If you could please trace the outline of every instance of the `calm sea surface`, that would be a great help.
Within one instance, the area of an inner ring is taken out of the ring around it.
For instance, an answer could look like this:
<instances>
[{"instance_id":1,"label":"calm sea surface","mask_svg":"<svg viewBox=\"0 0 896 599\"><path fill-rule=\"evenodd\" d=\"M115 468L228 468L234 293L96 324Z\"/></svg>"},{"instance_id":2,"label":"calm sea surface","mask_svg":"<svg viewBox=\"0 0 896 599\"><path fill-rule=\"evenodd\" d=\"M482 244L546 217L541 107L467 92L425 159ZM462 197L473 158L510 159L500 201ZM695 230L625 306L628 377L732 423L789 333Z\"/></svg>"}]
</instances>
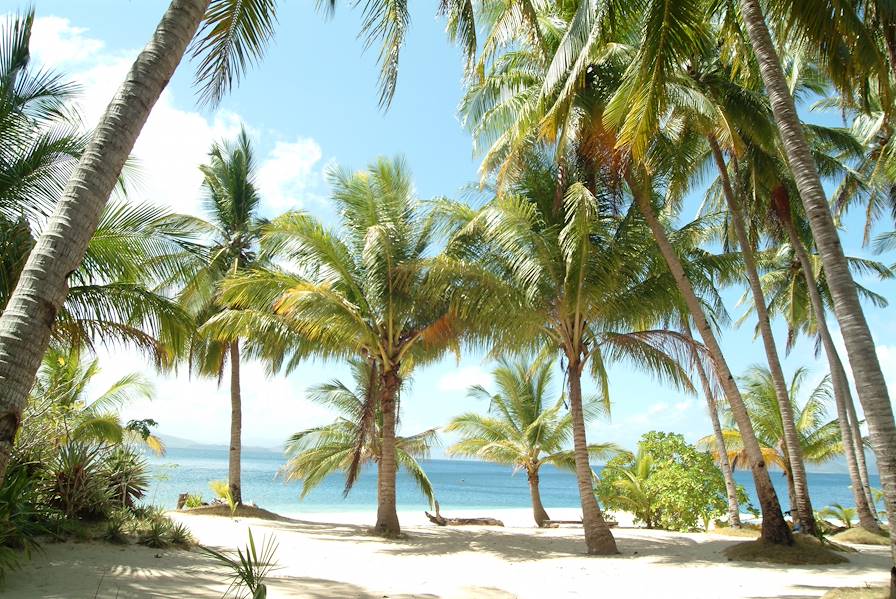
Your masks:
<instances>
[{"instance_id":1,"label":"calm sea surface","mask_svg":"<svg viewBox=\"0 0 896 599\"><path fill-rule=\"evenodd\" d=\"M342 498L344 479L341 475L330 476L302 501L299 483L286 483L276 474L285 461L280 454L266 451L245 451L242 462L243 498L278 513L370 510L376 507L376 475L373 467L365 469L349 496ZM482 462L453 460L427 460L424 465L442 508L506 508L529 507L530 501L527 479L523 473L512 474L512 468ZM149 458L154 474L148 500L173 509L179 492L202 494L207 499L213 496L208 486L209 481L227 479L227 454L225 449L170 449L166 456ZM575 507L580 504L573 474L547 466L541 470L541 494L545 507ZM834 503L854 505L847 474L809 473L808 479L812 501L816 509ZM400 471L397 482L398 509L423 509L427 507L425 499L409 477ZM736 480L746 488L754 503L758 506L749 472L735 472ZM771 473L783 504L787 504L786 484L780 472ZM877 476L872 476L872 486L880 485Z\"/></svg>"}]
</instances>

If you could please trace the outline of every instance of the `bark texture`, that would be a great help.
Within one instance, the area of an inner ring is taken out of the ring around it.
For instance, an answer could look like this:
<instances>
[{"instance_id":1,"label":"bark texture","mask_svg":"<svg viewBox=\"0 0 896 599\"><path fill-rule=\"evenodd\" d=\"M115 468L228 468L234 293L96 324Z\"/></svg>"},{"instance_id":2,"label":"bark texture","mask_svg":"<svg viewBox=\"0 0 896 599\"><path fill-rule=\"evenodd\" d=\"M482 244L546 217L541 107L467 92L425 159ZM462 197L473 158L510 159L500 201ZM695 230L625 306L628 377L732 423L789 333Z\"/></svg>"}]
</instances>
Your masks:
<instances>
[{"instance_id":1,"label":"bark texture","mask_svg":"<svg viewBox=\"0 0 896 599\"><path fill-rule=\"evenodd\" d=\"M740 0L741 15L757 59L789 165L799 191L825 271L827 283L834 301L834 309L846 347L849 361L856 383L857 390L869 427L871 439L878 461L889 521L896 522L896 425L886 385L876 353L876 349L853 282L830 211L825 194L777 53L768 28L759 0ZM891 554L896 561L896 534L891 537ZM896 587L891 587L891 595L896 596Z\"/></svg>"},{"instance_id":2,"label":"bark texture","mask_svg":"<svg viewBox=\"0 0 896 599\"><path fill-rule=\"evenodd\" d=\"M583 516L582 520L588 555L611 555L619 553L615 541L604 519L593 492L593 476L588 455L582 399L581 378L583 364L578 356L568 356L568 381L570 408L572 418L576 477L582 506Z\"/></svg>"},{"instance_id":3,"label":"bark texture","mask_svg":"<svg viewBox=\"0 0 896 599\"><path fill-rule=\"evenodd\" d=\"M229 456L228 481L229 488L233 502L238 505L242 505L241 484L241 441L242 419L240 373L240 356L239 341L235 341L230 344L229 350L230 354L231 380L230 392L231 400L231 422Z\"/></svg>"},{"instance_id":4,"label":"bark texture","mask_svg":"<svg viewBox=\"0 0 896 599\"><path fill-rule=\"evenodd\" d=\"M537 470L528 473L528 481L529 485L534 517L537 526L542 527L550 519L541 501L539 485L539 475Z\"/></svg>"},{"instance_id":5,"label":"bark texture","mask_svg":"<svg viewBox=\"0 0 896 599\"><path fill-rule=\"evenodd\" d=\"M205 13L209 0L173 0L163 16L150 41L136 59L117 93L101 118L47 225L30 255L13 294L0 318L0 481L5 473L16 432L20 424L22 411L50 337L56 315L68 293L67 278L79 265L123 166L150 112L179 64Z\"/></svg>"},{"instance_id":6,"label":"bark texture","mask_svg":"<svg viewBox=\"0 0 896 599\"><path fill-rule=\"evenodd\" d=\"M811 503L800 441L796 428L793 409L771 326L765 298L755 261L752 244L749 239L742 214L742 206L732 187L724 157L720 147L714 136L710 135L708 139L722 183L723 191L741 251L749 286L756 312L759 327L781 417L784 441L790 466L793 496L791 511L794 522L799 522L803 532L814 535L816 527L814 513Z\"/></svg>"},{"instance_id":7,"label":"bark texture","mask_svg":"<svg viewBox=\"0 0 896 599\"><path fill-rule=\"evenodd\" d=\"M877 533L881 531L876 515L868 501L867 480L863 479L856 451L862 451L862 464L864 464L864 449L861 445L861 439L857 447L854 434L858 431L858 427L853 428L847 403L852 404L852 398L849 389L849 382L826 323L826 315L811 263L804 247L796 232L789 212L782 208L778 210L780 219L784 224L792 247L796 255L806 282L811 304L816 320L816 325L829 365L840 431L858 515L862 528Z\"/></svg>"},{"instance_id":8,"label":"bark texture","mask_svg":"<svg viewBox=\"0 0 896 599\"><path fill-rule=\"evenodd\" d=\"M744 450L748 457L762 514L761 538L765 541L780 544L791 544L793 540L790 529L784 518L778 498L773 486L747 411L732 374L692 285L685 272L681 261L670 242L663 225L656 216L648 194L642 193L631 175L627 173L626 180L681 293L712 361L718 379L729 405L743 440Z\"/></svg>"},{"instance_id":9,"label":"bark texture","mask_svg":"<svg viewBox=\"0 0 896 599\"><path fill-rule=\"evenodd\" d=\"M400 526L397 513L396 498L396 480L397 468L395 447L396 421L396 398L400 383L396 367L384 371L381 401L381 407L383 416L382 433L382 451L379 463L377 519L374 532L387 537L396 537L400 535Z\"/></svg>"}]
</instances>

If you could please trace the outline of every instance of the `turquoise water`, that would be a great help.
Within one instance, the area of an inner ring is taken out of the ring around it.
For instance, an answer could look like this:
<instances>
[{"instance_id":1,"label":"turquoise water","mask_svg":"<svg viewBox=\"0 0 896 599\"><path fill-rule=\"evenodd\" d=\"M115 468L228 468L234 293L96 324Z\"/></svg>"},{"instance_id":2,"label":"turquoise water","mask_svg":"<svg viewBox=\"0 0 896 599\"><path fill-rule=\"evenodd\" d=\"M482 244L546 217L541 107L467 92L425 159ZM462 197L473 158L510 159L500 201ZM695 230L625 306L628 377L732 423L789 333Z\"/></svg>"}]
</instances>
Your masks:
<instances>
[{"instance_id":1,"label":"turquoise water","mask_svg":"<svg viewBox=\"0 0 896 599\"><path fill-rule=\"evenodd\" d=\"M376 475L374 467L366 468L348 497L343 497L344 478L339 474L329 477L302 501L299 483L285 483L276 473L285 461L281 455L267 451L246 451L243 455L242 468L243 498L273 511L283 513L334 511L366 511L376 507ZM506 508L529 507L530 499L527 480L523 473L513 474L511 468L482 462L454 460L427 460L424 467L433 484L437 498L443 508ZM164 458L150 458L154 475L148 499L165 507L174 508L179 493L186 492L212 497L208 481L227 479L227 454L225 449L171 449ZM546 465L540 475L542 500L546 507L575 507L580 504L573 474ZM853 503L848 474L808 473L808 479L812 501L816 509L836 502L850 507ZM426 509L426 501L409 477L399 472L397 483L397 498L399 509ZM746 488L754 503L758 506L749 472L735 472L736 480ZM778 471L771 474L783 505L787 505L786 482ZM872 475L872 486L878 486L879 480Z\"/></svg>"}]
</instances>

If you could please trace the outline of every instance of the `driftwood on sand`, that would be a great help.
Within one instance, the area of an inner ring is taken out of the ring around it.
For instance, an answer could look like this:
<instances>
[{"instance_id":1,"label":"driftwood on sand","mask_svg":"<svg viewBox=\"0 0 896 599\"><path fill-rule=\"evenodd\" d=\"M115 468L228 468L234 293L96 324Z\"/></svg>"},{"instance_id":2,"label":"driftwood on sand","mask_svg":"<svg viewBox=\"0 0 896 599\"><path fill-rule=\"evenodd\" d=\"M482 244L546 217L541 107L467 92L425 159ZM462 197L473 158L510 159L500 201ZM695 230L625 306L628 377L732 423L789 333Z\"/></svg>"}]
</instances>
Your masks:
<instances>
[{"instance_id":1,"label":"driftwood on sand","mask_svg":"<svg viewBox=\"0 0 896 599\"><path fill-rule=\"evenodd\" d=\"M544 528L557 528L561 525L581 525L583 521L579 520L546 520L540 525ZM605 520L606 527L612 528L618 525L617 521L609 520Z\"/></svg>"},{"instance_id":2,"label":"driftwood on sand","mask_svg":"<svg viewBox=\"0 0 896 599\"><path fill-rule=\"evenodd\" d=\"M435 514L433 515L426 511L424 512L429 520L439 526L477 525L504 526L503 522L497 519L488 517L466 518L447 518L441 515L439 503L435 501Z\"/></svg>"}]
</instances>

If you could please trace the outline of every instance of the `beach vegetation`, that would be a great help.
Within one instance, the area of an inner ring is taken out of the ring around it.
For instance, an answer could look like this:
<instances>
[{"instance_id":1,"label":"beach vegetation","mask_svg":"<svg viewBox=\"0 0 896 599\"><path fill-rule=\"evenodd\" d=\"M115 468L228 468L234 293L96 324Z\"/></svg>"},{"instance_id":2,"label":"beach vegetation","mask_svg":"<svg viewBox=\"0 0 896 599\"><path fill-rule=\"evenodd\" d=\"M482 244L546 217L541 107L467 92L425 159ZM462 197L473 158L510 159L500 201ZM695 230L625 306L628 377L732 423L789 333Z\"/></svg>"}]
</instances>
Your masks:
<instances>
[{"instance_id":1,"label":"beach vegetation","mask_svg":"<svg viewBox=\"0 0 896 599\"><path fill-rule=\"evenodd\" d=\"M248 542L245 547L237 548L235 558L213 549L203 546L199 546L202 550L226 566L231 571L231 583L224 595L238 599L266 599L267 595L266 579L269 573L278 566L275 561L278 544L273 536L266 537L258 550L251 529L248 529Z\"/></svg>"},{"instance_id":2,"label":"beach vegetation","mask_svg":"<svg viewBox=\"0 0 896 599\"><path fill-rule=\"evenodd\" d=\"M379 464L382 456L382 431L383 415L377 399L382 391L381 382L370 361L352 360L350 363L354 381L354 391L339 380L309 388L306 397L311 401L336 411L338 417L333 423L300 431L290 437L285 446L287 461L281 472L287 481L301 480L303 498L329 475L337 471L344 472L346 477L344 492L347 496L359 476L361 468L370 463ZM395 451L397 463L414 481L431 506L435 503L435 491L421 463L439 443L437 429L431 429L408 437L395 435ZM397 400L400 406L401 388Z\"/></svg>"},{"instance_id":3,"label":"beach vegetation","mask_svg":"<svg viewBox=\"0 0 896 599\"><path fill-rule=\"evenodd\" d=\"M607 509L629 511L635 515L636 520L647 527L681 531L709 530L710 522L727 511L726 487L722 474L708 453L702 452L688 443L678 434L650 432L642 436L636 454L619 456L610 460L603 469L595 488L596 496ZM747 503L745 490L740 486L738 493L740 502Z\"/></svg>"},{"instance_id":4,"label":"beach vegetation","mask_svg":"<svg viewBox=\"0 0 896 599\"><path fill-rule=\"evenodd\" d=\"M538 527L544 526L550 519L541 501L539 471L544 464L575 472L575 456L568 446L572 437L572 418L566 407L566 397L561 393L553 401L550 397L555 367L553 358L534 363L523 356L514 360L502 359L492 373L498 391L493 394L480 385L469 388L469 395L488 404L487 415L471 412L455 417L445 428L445 432L458 432L461 436L460 440L448 448L447 454L470 457L512 466L514 472L525 472L529 485L534 519ZM613 443L594 444L587 445L590 460L604 460L627 452ZM597 397L587 397L582 401L586 423L606 415L607 405L599 401Z\"/></svg>"}]
</instances>

